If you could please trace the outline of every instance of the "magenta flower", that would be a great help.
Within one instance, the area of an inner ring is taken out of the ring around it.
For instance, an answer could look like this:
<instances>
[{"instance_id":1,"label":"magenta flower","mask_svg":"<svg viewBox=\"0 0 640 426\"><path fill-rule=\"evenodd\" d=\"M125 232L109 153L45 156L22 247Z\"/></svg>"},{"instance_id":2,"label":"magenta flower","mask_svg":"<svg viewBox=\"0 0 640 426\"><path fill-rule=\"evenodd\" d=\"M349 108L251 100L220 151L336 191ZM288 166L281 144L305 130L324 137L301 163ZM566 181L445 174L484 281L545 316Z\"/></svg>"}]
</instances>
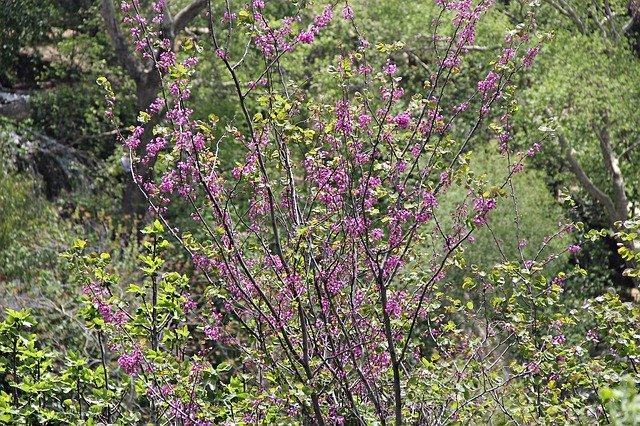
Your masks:
<instances>
[{"instance_id":1,"label":"magenta flower","mask_svg":"<svg viewBox=\"0 0 640 426\"><path fill-rule=\"evenodd\" d=\"M489 198L479 197L474 200L474 209L477 215L473 218L473 222L477 225L483 225L487 224L487 216L488 212L496 208L496 202L494 198Z\"/></svg>"},{"instance_id":2,"label":"magenta flower","mask_svg":"<svg viewBox=\"0 0 640 426\"><path fill-rule=\"evenodd\" d=\"M388 59L385 65L384 65L382 69L384 74L391 75L395 74L397 71L397 65L393 63L392 63L390 59Z\"/></svg>"},{"instance_id":3,"label":"magenta flower","mask_svg":"<svg viewBox=\"0 0 640 426\"><path fill-rule=\"evenodd\" d=\"M372 120L370 116L366 114L361 114L358 119L358 122L361 128L365 128L366 127L370 124Z\"/></svg>"},{"instance_id":4,"label":"magenta flower","mask_svg":"<svg viewBox=\"0 0 640 426\"><path fill-rule=\"evenodd\" d=\"M480 81L477 86L478 90L483 93L487 93L493 91L497 88L497 84L500 78L499 74L494 71L490 71L484 80Z\"/></svg>"},{"instance_id":5,"label":"magenta flower","mask_svg":"<svg viewBox=\"0 0 640 426\"><path fill-rule=\"evenodd\" d=\"M406 129L409 125L411 116L409 112L402 112L396 116L394 120L397 125L402 129Z\"/></svg>"},{"instance_id":6,"label":"magenta flower","mask_svg":"<svg viewBox=\"0 0 640 426\"><path fill-rule=\"evenodd\" d=\"M329 5L324 8L322 13L314 18L314 23L317 28L323 28L327 26L332 19L333 18L331 6Z\"/></svg>"},{"instance_id":7,"label":"magenta flower","mask_svg":"<svg viewBox=\"0 0 640 426\"><path fill-rule=\"evenodd\" d=\"M304 44L311 44L314 40L314 33L311 31L302 31L297 38L297 41Z\"/></svg>"},{"instance_id":8,"label":"magenta flower","mask_svg":"<svg viewBox=\"0 0 640 426\"><path fill-rule=\"evenodd\" d=\"M340 130L345 132L346 134L350 134L353 130L351 122L351 116L349 110L349 102L341 100L337 104L335 109L335 113L337 118L336 127L335 125L336 130Z\"/></svg>"},{"instance_id":9,"label":"magenta flower","mask_svg":"<svg viewBox=\"0 0 640 426\"><path fill-rule=\"evenodd\" d=\"M125 353L120 356L118 360L118 364L127 374L131 376L137 374L138 370L140 367L142 360L142 354L139 349L135 348L133 352L129 354Z\"/></svg>"},{"instance_id":10,"label":"magenta flower","mask_svg":"<svg viewBox=\"0 0 640 426\"><path fill-rule=\"evenodd\" d=\"M523 58L522 62L524 67L531 67L539 51L540 47L539 46L537 47L528 49L526 54Z\"/></svg>"},{"instance_id":11,"label":"magenta flower","mask_svg":"<svg viewBox=\"0 0 640 426\"><path fill-rule=\"evenodd\" d=\"M345 20L349 20L353 19L354 15L353 10L350 5L345 5L342 11L342 16Z\"/></svg>"}]
</instances>

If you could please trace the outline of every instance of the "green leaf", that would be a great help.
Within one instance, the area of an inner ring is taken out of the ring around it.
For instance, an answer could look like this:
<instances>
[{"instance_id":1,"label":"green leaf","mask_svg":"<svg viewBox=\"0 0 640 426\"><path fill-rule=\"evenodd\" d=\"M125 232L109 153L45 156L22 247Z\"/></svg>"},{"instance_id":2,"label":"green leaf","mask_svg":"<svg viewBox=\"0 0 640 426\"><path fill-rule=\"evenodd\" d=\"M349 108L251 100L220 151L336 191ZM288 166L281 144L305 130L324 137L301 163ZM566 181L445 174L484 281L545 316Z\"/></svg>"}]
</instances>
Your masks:
<instances>
[{"instance_id":1,"label":"green leaf","mask_svg":"<svg viewBox=\"0 0 640 426\"><path fill-rule=\"evenodd\" d=\"M231 365L224 361L217 365L216 370L218 373L223 372L225 372L231 370Z\"/></svg>"}]
</instances>

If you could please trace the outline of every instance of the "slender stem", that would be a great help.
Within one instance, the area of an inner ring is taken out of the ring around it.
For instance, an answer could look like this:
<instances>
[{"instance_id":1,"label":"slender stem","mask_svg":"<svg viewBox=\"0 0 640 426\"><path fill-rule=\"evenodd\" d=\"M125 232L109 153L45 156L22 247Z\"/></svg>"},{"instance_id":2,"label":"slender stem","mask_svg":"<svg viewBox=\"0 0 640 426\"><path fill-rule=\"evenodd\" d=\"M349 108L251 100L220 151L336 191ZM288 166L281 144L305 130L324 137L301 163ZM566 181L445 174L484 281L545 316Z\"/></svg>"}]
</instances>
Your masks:
<instances>
[{"instance_id":1,"label":"slender stem","mask_svg":"<svg viewBox=\"0 0 640 426\"><path fill-rule=\"evenodd\" d=\"M17 366L17 346L18 340L16 336L13 341L12 358L12 372L14 384L13 389L13 402L16 409L19 407L19 395L17 385L18 385Z\"/></svg>"},{"instance_id":2,"label":"slender stem","mask_svg":"<svg viewBox=\"0 0 640 426\"><path fill-rule=\"evenodd\" d=\"M107 392L109 390L108 379L108 372L106 362L106 356L104 349L103 334L101 330L98 333L98 340L100 349L101 357L101 363L103 368L104 382L104 388ZM107 423L111 423L111 408L110 404L107 404L105 409L106 411L106 417Z\"/></svg>"}]
</instances>

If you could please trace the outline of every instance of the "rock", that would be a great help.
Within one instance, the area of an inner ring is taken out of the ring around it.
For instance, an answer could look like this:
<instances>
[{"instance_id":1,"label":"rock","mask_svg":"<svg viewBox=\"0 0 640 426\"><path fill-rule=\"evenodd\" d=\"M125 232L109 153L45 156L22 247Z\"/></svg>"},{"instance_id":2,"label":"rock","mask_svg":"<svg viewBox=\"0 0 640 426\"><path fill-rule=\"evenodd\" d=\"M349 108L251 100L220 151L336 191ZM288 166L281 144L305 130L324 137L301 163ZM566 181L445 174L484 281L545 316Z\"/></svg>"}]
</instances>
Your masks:
<instances>
[{"instance_id":1,"label":"rock","mask_svg":"<svg viewBox=\"0 0 640 426\"><path fill-rule=\"evenodd\" d=\"M7 117L16 120L22 120L28 118L31 113L30 96L21 94L0 91L0 116Z\"/></svg>"}]
</instances>

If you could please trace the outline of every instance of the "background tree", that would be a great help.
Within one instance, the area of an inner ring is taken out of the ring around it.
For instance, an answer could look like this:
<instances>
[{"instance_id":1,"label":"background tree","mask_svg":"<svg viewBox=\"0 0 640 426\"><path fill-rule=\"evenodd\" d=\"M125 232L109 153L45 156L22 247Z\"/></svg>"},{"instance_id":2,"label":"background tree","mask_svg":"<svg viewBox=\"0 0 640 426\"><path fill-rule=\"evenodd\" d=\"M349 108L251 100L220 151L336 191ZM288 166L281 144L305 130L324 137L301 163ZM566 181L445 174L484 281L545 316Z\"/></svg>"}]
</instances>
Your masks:
<instances>
[{"instance_id":1,"label":"background tree","mask_svg":"<svg viewBox=\"0 0 640 426\"><path fill-rule=\"evenodd\" d=\"M547 53L531 71L530 78L537 83L522 93L521 124L533 122L556 129L558 143L547 146L545 152L558 154L538 156L535 161L547 170L550 187L557 197L563 188L568 188L580 205L578 218L595 227L604 226L609 227L637 214L637 202L640 184L636 165L638 161L638 131L640 124L640 114L630 100L638 96L640 61L633 49L635 37L629 30L633 12L625 2L579 2L547 1L538 14L538 25L543 28L555 27L554 41L547 47ZM613 251L611 269L619 268L620 272L627 266L615 253L615 242L611 241ZM616 281L618 286L632 286L631 282L618 274ZM531 127L521 126L522 132L530 132ZM602 246L605 253L612 249Z\"/></svg>"},{"instance_id":2,"label":"background tree","mask_svg":"<svg viewBox=\"0 0 640 426\"><path fill-rule=\"evenodd\" d=\"M132 33L130 38L125 36L121 29L113 0L101 0L101 11L108 33L121 64L135 83L136 91L136 106L139 111L146 111L155 100L161 87L161 78L156 67L157 62L163 60L163 55L175 54L176 38L185 28L204 8L206 4L206 0L194 0L173 15L168 1L157 3L155 7L161 11L160 39L162 45L154 46L146 46L141 34ZM123 211L128 214L136 216L142 215L146 211L145 201L134 179L127 179L125 186L123 198ZM140 5L136 2L131 6L135 9L133 15L139 22L141 28L145 28L151 24L145 20L146 11L140 9ZM147 143L152 137L150 124L145 130L137 155L144 155ZM134 40L139 51L144 53L140 59L131 49L131 40ZM136 172L144 178L148 177L149 169L140 169Z\"/></svg>"}]
</instances>

